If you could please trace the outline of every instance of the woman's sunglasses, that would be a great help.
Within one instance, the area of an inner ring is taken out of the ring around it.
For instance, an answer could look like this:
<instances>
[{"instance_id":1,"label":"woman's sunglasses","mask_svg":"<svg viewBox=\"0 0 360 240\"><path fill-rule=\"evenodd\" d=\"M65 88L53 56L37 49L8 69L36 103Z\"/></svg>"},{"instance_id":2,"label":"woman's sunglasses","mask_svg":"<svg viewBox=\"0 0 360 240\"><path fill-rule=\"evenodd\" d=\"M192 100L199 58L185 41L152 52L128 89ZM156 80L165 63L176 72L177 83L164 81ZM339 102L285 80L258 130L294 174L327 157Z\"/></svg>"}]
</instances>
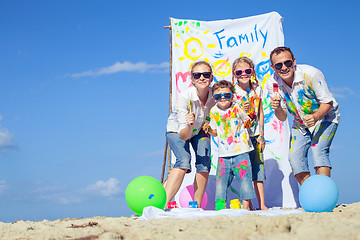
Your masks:
<instances>
[{"instance_id":1,"label":"woman's sunglasses","mask_svg":"<svg viewBox=\"0 0 360 240\"><path fill-rule=\"evenodd\" d=\"M214 94L213 97L216 101L217 99L217 101L222 99L223 96L224 98L224 99L228 100L232 99L233 94L232 92L228 92L226 93L218 94Z\"/></svg>"},{"instance_id":2,"label":"woman's sunglasses","mask_svg":"<svg viewBox=\"0 0 360 240\"><path fill-rule=\"evenodd\" d=\"M234 74L236 77L240 77L244 72L246 75L251 75L253 73L253 69L251 68L247 68L249 69L241 70L236 70L235 69Z\"/></svg>"},{"instance_id":3,"label":"woman's sunglasses","mask_svg":"<svg viewBox=\"0 0 360 240\"><path fill-rule=\"evenodd\" d=\"M192 73L193 78L196 79L198 79L202 76L201 75L205 76L203 77L207 79L210 78L211 74L211 72L201 72L203 73L198 72L200 73Z\"/></svg>"},{"instance_id":4,"label":"woman's sunglasses","mask_svg":"<svg viewBox=\"0 0 360 240\"><path fill-rule=\"evenodd\" d=\"M280 62L281 63L276 63L274 66L275 69L278 70L282 69L283 65L283 63L286 67L290 68L288 67L292 67L293 63L293 62L292 60L288 60L282 63Z\"/></svg>"}]
</instances>

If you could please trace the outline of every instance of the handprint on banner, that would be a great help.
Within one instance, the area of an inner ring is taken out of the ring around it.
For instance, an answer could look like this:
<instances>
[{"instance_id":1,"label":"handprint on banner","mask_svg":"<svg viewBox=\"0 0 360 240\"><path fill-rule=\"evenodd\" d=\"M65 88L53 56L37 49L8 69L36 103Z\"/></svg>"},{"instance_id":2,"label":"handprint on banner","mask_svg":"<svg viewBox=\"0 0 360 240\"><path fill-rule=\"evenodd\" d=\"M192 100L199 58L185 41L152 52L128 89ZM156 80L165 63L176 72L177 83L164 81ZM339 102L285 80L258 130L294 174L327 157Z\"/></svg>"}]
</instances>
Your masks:
<instances>
[{"instance_id":1,"label":"handprint on banner","mask_svg":"<svg viewBox=\"0 0 360 240\"><path fill-rule=\"evenodd\" d=\"M271 68L271 63L269 58L268 60L264 61L261 62L256 65L256 70L255 68L256 74L259 80L264 80L266 75L268 74L270 77L273 73L273 70Z\"/></svg>"},{"instance_id":2,"label":"handprint on banner","mask_svg":"<svg viewBox=\"0 0 360 240\"><path fill-rule=\"evenodd\" d=\"M178 93L186 89L192 85L191 78L191 72L189 71L184 73L180 72L176 73L176 88Z\"/></svg>"}]
</instances>

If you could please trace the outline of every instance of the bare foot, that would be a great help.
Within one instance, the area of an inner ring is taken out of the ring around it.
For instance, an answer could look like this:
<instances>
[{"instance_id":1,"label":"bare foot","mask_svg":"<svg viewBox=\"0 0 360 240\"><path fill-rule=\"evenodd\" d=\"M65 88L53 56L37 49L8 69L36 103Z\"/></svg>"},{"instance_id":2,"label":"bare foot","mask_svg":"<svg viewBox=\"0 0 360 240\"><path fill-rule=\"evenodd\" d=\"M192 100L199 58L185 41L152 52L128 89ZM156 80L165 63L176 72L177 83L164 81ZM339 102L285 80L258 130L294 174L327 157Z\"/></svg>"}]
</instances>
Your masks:
<instances>
[{"instance_id":1,"label":"bare foot","mask_svg":"<svg viewBox=\"0 0 360 240\"><path fill-rule=\"evenodd\" d=\"M261 206L260 210L269 210L269 208L264 205L262 206Z\"/></svg>"}]
</instances>

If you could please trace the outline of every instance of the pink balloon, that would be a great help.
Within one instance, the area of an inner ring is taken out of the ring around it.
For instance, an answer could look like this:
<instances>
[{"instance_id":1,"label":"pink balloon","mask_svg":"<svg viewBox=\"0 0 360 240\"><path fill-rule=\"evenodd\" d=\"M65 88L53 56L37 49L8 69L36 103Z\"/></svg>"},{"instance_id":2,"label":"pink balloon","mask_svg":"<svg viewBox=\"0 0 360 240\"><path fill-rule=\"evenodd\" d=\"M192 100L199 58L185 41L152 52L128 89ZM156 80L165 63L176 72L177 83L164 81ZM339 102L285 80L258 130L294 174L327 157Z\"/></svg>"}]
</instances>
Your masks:
<instances>
[{"instance_id":1,"label":"pink balloon","mask_svg":"<svg viewBox=\"0 0 360 240\"><path fill-rule=\"evenodd\" d=\"M185 187L181 192L179 196L179 202L181 207L184 208L188 208L189 204L190 201L194 201L194 190L193 185L188 185L190 186ZM205 191L201 205L201 208L204 209L205 209L208 199L206 192Z\"/></svg>"}]
</instances>

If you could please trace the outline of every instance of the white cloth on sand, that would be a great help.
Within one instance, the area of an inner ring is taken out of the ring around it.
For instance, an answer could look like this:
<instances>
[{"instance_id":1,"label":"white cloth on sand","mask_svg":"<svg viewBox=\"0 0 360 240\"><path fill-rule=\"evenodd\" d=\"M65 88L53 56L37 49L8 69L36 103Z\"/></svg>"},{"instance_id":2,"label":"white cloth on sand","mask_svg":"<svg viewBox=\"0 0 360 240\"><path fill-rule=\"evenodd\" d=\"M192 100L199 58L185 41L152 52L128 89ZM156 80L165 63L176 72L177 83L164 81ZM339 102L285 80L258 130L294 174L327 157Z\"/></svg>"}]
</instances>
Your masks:
<instances>
[{"instance_id":1,"label":"white cloth on sand","mask_svg":"<svg viewBox=\"0 0 360 240\"><path fill-rule=\"evenodd\" d=\"M190 218L199 218L208 217L223 216L223 215L231 217L236 217L250 215L254 215L273 216L293 214L300 214L304 212L296 209L282 209L278 207L270 208L269 210L265 210L251 211L243 209L225 209L217 211L211 210L204 210L200 208L177 208L165 211L155 207L150 206L143 209L143 215L138 218L141 220L147 220L159 218L179 218L183 219Z\"/></svg>"}]
</instances>

